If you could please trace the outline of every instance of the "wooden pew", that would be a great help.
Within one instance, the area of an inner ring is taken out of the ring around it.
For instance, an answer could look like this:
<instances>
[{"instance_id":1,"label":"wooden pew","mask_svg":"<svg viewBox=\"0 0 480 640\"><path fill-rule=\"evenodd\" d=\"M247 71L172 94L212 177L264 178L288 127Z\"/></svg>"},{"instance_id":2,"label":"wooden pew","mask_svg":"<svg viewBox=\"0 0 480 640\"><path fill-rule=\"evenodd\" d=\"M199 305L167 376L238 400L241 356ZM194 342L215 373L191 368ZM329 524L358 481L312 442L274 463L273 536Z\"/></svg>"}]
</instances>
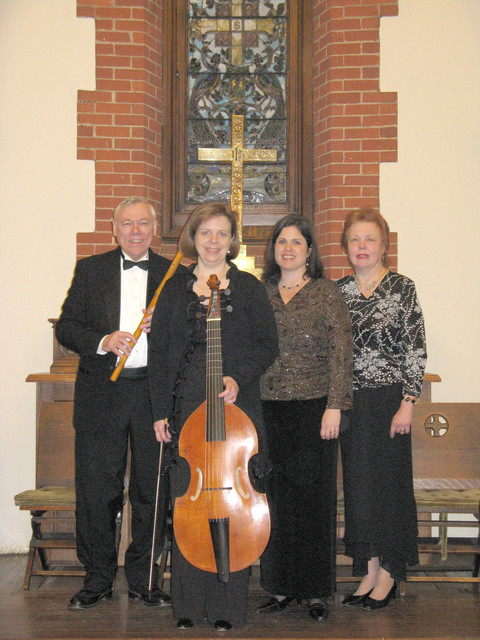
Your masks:
<instances>
[{"instance_id":1,"label":"wooden pew","mask_svg":"<svg viewBox=\"0 0 480 640\"><path fill-rule=\"evenodd\" d=\"M420 565L408 569L407 581L456 582L479 582L480 546L480 403L439 403L421 402L415 406L412 430L413 468L415 495L418 516ZM337 510L338 514L338 536L337 553L341 555L344 549L341 539L343 532L344 503L340 472ZM451 575L460 572L470 572L470 568L446 561L453 556L462 556L475 554L470 576ZM453 527L473 529L473 537L453 537L450 532ZM337 577L337 583L359 580L353 577ZM400 587L401 594L406 591L403 583ZM474 520L465 518L466 514L474 516ZM438 514L439 520L432 519L433 514ZM416 575L427 572L431 575Z\"/></svg>"},{"instance_id":2,"label":"wooden pew","mask_svg":"<svg viewBox=\"0 0 480 640\"><path fill-rule=\"evenodd\" d=\"M480 403L430 403L415 406L412 437L413 443L413 464L415 495L420 530L427 529L428 535L419 537L419 551L437 556L437 562L430 566L420 565L412 571L435 571L435 575L413 575L409 572L408 581L479 582L480 538L479 524L480 516ZM460 567L446 563L449 556L473 553L475 558L472 575L463 577L438 575L436 571L458 571ZM474 535L468 538L457 538L448 533L453 527L472 528ZM439 514L439 521L432 520L432 514ZM465 519L465 514L473 515L475 520ZM432 533L432 529L438 529L438 535Z\"/></svg>"}]
</instances>

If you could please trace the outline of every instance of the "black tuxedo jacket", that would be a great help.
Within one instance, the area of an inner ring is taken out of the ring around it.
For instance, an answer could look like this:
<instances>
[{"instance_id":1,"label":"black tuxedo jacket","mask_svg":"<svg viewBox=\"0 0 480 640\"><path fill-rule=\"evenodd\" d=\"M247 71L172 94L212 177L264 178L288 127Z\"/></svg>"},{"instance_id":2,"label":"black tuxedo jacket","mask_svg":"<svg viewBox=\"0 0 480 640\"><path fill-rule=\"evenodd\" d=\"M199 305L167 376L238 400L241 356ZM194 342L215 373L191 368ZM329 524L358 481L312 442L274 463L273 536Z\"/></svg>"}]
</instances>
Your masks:
<instances>
[{"instance_id":1,"label":"black tuxedo jacket","mask_svg":"<svg viewBox=\"0 0 480 640\"><path fill-rule=\"evenodd\" d=\"M120 313L120 287L121 251L119 247L116 250L82 259L77 263L73 279L56 326L56 335L60 344L80 355L80 359L75 391L74 425L76 429L99 427L107 422L106 416L113 396L113 385L118 383L110 381L110 376L116 365L116 354L96 355L101 338L119 329ZM150 250L147 289L147 307L170 265L168 260Z\"/></svg>"}]
</instances>

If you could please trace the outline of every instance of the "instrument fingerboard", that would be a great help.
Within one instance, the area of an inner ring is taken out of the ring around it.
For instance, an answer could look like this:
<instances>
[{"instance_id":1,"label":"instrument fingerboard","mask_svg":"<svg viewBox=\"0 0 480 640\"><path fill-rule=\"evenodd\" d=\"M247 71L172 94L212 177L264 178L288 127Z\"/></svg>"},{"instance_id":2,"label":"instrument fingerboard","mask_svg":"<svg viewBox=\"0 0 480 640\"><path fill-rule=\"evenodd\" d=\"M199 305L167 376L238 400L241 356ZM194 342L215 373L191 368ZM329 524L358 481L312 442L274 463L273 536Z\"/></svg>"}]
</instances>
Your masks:
<instances>
[{"instance_id":1,"label":"instrument fingerboard","mask_svg":"<svg viewBox=\"0 0 480 640\"><path fill-rule=\"evenodd\" d=\"M214 274L208 281L211 289L211 293L207 317L207 342L206 365L206 402L207 408L206 441L221 441L226 439L224 400L218 397L223 390L223 366L221 334L220 294L219 287L220 283Z\"/></svg>"}]
</instances>

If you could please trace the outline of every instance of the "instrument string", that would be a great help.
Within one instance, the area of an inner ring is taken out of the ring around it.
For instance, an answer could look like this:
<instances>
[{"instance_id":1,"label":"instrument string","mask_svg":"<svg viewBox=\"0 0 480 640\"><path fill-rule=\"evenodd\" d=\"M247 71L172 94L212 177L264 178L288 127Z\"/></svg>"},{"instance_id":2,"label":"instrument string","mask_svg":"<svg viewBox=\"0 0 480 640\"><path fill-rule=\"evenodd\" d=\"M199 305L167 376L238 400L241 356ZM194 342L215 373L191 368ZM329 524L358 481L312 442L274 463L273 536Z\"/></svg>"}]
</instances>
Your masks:
<instances>
[{"instance_id":1,"label":"instrument string","mask_svg":"<svg viewBox=\"0 0 480 640\"><path fill-rule=\"evenodd\" d=\"M224 399L218 397L223 388L222 371L221 344L221 335L220 322L219 320L214 323L214 349L213 360L215 383L215 443L218 443L224 439L223 435L222 412L224 405ZM216 456L217 462L215 472L215 487L219 488L221 484L222 471L220 468L220 456ZM217 518L222 517L217 507ZM220 502L220 496L217 494L217 502ZM217 296L220 294L217 291ZM216 444L217 448L220 445ZM217 490L216 494L220 493Z\"/></svg>"},{"instance_id":2,"label":"instrument string","mask_svg":"<svg viewBox=\"0 0 480 640\"><path fill-rule=\"evenodd\" d=\"M205 467L206 499L208 510L208 514L209 518L214 517L212 501L212 492L208 490L212 486L211 467L211 446L213 434L212 433L212 418L211 413L214 406L214 402L213 397L214 393L212 377L211 352L212 346L211 342L212 326L212 321L207 319L207 396L206 419L205 457Z\"/></svg>"}]
</instances>

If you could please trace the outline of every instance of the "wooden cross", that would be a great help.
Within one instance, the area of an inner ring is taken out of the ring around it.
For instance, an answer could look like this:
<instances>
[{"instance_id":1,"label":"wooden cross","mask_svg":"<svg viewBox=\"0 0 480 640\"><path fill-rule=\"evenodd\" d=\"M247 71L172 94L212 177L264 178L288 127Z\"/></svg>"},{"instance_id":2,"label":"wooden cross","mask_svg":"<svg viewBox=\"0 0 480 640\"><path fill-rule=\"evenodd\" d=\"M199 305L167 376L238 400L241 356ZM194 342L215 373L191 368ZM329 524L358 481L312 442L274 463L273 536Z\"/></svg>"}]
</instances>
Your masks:
<instances>
[{"instance_id":1,"label":"wooden cross","mask_svg":"<svg viewBox=\"0 0 480 640\"><path fill-rule=\"evenodd\" d=\"M231 208L237 213L238 219L238 230L240 242L242 242L243 197L243 164L253 162L275 162L277 159L277 150L273 149L248 149L243 147L244 131L244 115L232 115L232 139L230 148L198 148L198 160L228 162L232 164L231 181Z\"/></svg>"}]
</instances>

